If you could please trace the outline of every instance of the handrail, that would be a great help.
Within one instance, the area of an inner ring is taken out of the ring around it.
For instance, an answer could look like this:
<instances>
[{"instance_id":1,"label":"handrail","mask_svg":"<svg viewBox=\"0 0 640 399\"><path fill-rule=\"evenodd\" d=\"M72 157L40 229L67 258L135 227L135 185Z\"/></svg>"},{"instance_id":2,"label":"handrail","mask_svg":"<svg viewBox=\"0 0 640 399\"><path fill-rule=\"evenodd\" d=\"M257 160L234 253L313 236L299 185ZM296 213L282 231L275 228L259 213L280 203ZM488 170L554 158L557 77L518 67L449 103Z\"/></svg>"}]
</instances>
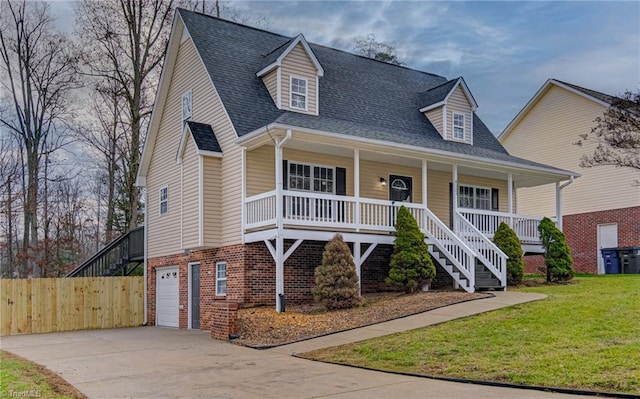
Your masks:
<instances>
[{"instance_id":1,"label":"handrail","mask_svg":"<svg viewBox=\"0 0 640 399\"><path fill-rule=\"evenodd\" d=\"M423 208L425 217L425 226L424 231L426 235L433 243L454 265L467 279L470 287L464 288L470 292L474 292L475 276L475 259L476 255L475 251L464 242L452 231L428 208Z\"/></svg>"},{"instance_id":2,"label":"handrail","mask_svg":"<svg viewBox=\"0 0 640 399\"><path fill-rule=\"evenodd\" d=\"M144 240L141 241L132 237L138 235L145 230L143 225L126 233L114 239L108 243L96 253L88 259L68 273L65 277L74 277L87 270L97 268L103 273L108 270L111 266L121 261L129 261L130 259L139 257L139 251L137 247L134 247L130 244L142 244L143 248L142 253L144 257ZM82 274L86 276L87 272ZM96 273L91 274L96 276Z\"/></svg>"},{"instance_id":3,"label":"handrail","mask_svg":"<svg viewBox=\"0 0 640 399\"><path fill-rule=\"evenodd\" d=\"M489 271L497 277L500 281L502 286L506 286L506 263L508 256L490 240L459 211L456 210L455 218L456 228L459 237L475 249L475 253Z\"/></svg>"}]
</instances>

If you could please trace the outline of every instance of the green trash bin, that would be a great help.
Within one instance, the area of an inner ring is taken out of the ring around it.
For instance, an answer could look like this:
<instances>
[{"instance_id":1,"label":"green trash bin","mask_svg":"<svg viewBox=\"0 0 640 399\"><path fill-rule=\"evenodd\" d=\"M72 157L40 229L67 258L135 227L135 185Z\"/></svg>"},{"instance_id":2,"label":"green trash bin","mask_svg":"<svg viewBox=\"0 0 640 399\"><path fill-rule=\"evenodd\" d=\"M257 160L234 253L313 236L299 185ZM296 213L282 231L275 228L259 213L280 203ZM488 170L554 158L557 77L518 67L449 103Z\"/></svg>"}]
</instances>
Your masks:
<instances>
[{"instance_id":1,"label":"green trash bin","mask_svg":"<svg viewBox=\"0 0 640 399\"><path fill-rule=\"evenodd\" d=\"M626 274L640 274L640 246L633 246L629 247L622 247L618 248L618 256L620 264L620 269L621 273Z\"/></svg>"}]
</instances>

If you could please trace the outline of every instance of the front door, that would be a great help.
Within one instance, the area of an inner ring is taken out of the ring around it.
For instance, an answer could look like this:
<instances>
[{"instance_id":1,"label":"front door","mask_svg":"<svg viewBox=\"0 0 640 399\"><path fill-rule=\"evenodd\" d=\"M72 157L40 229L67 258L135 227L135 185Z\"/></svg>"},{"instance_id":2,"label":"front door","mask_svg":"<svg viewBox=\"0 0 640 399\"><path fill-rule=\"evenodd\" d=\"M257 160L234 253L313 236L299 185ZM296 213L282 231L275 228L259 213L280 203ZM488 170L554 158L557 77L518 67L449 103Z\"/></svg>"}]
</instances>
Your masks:
<instances>
[{"instance_id":1,"label":"front door","mask_svg":"<svg viewBox=\"0 0 640 399\"><path fill-rule=\"evenodd\" d=\"M603 259L600 250L603 248L616 248L618 245L618 227L617 223L612 223L608 224L600 224L596 227L598 228L597 233L597 254L598 274L604 274L605 272Z\"/></svg>"},{"instance_id":2,"label":"front door","mask_svg":"<svg viewBox=\"0 0 640 399\"><path fill-rule=\"evenodd\" d=\"M398 202L412 202L412 177L396 175L389 175L389 200L393 202L394 204ZM389 223L392 227L395 223L397 212L401 204L398 204L390 210Z\"/></svg>"},{"instance_id":3,"label":"front door","mask_svg":"<svg viewBox=\"0 0 640 399\"><path fill-rule=\"evenodd\" d=\"M200 264L196 263L191 265L191 284L190 291L191 297L190 301L191 309L191 329L200 329Z\"/></svg>"}]
</instances>

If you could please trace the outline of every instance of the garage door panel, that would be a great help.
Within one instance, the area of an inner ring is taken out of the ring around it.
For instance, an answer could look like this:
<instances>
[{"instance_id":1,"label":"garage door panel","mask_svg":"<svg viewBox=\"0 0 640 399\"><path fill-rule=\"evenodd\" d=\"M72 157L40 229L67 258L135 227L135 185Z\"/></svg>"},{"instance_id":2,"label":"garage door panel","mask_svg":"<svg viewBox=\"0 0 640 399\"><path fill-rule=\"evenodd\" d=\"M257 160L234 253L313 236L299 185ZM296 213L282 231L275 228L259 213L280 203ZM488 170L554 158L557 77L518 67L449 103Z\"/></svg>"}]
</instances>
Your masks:
<instances>
[{"instance_id":1,"label":"garage door panel","mask_svg":"<svg viewBox=\"0 0 640 399\"><path fill-rule=\"evenodd\" d=\"M179 274L178 267L159 268L156 273L156 325L170 327L179 327L178 321L179 319Z\"/></svg>"}]
</instances>

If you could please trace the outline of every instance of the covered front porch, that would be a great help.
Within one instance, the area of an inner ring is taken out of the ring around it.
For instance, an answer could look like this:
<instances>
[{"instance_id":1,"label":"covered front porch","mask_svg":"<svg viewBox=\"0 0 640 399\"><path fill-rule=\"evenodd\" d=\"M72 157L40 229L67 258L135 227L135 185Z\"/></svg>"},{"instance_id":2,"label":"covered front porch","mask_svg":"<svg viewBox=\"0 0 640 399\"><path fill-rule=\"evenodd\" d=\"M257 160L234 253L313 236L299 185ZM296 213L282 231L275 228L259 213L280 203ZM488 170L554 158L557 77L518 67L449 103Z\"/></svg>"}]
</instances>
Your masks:
<instances>
[{"instance_id":1,"label":"covered front porch","mask_svg":"<svg viewBox=\"0 0 640 399\"><path fill-rule=\"evenodd\" d=\"M400 205L408 208L426 237L432 255L454 279L460 288L472 292L479 286L475 272L487 272L498 282L495 287L506 287L506 256L492 243L491 238L500 223L504 221L514 229L524 245L535 248L540 244L537 228L542 216L519 215L515 212L514 193L516 188L557 182L557 204L561 204L561 176L545 171L476 158L443 154L414 147L399 148L368 142L355 142L347 138L330 137L303 130L283 129L243 140L243 187L242 232L245 243L264 241L276 263L276 292L282 295L280 266L304 240L328 241L337 231L352 245L357 270L377 244L392 244L395 218ZM284 239L296 239L295 243L285 251Z\"/></svg>"}]
</instances>

